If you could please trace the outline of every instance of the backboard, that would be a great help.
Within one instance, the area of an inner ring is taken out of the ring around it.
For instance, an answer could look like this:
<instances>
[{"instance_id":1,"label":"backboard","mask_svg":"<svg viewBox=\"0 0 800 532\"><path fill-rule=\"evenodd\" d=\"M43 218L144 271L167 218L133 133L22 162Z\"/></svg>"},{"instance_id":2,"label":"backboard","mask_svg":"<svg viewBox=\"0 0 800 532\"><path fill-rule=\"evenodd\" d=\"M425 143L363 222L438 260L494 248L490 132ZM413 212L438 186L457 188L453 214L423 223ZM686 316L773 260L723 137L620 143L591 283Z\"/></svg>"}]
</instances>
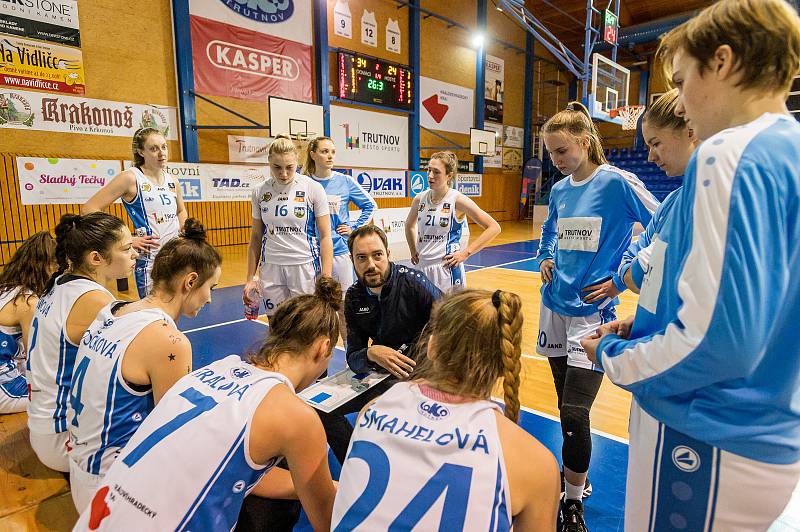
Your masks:
<instances>
[{"instance_id":1,"label":"backboard","mask_svg":"<svg viewBox=\"0 0 800 532\"><path fill-rule=\"evenodd\" d=\"M470 154L475 155L490 156L494 156L496 148L497 134L493 131L470 128Z\"/></svg>"},{"instance_id":2,"label":"backboard","mask_svg":"<svg viewBox=\"0 0 800 532\"><path fill-rule=\"evenodd\" d=\"M609 117L609 110L630 105L629 92L630 70L596 52L593 56L592 67L591 90L589 96L589 112L593 118L622 125L622 117Z\"/></svg>"},{"instance_id":3,"label":"backboard","mask_svg":"<svg viewBox=\"0 0 800 532\"><path fill-rule=\"evenodd\" d=\"M294 140L305 141L324 134L324 111L322 106L314 104L270 96L268 100L269 106L269 114L270 136L274 137L280 134L285 134Z\"/></svg>"}]
</instances>

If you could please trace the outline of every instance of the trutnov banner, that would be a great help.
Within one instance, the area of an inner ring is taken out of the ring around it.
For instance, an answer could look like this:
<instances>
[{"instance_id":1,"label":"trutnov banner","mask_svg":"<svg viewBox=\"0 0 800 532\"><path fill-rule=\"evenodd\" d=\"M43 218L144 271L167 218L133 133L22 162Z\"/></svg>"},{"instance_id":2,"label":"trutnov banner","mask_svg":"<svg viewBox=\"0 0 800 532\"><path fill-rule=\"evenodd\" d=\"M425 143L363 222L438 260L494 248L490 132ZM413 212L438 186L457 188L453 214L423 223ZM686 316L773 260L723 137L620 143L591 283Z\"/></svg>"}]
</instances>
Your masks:
<instances>
[{"instance_id":1,"label":"trutnov banner","mask_svg":"<svg viewBox=\"0 0 800 532\"><path fill-rule=\"evenodd\" d=\"M21 203L25 205L58 204L80 204L84 203L121 171L121 163L117 160L99 160L16 157Z\"/></svg>"},{"instance_id":2,"label":"trutnov banner","mask_svg":"<svg viewBox=\"0 0 800 532\"><path fill-rule=\"evenodd\" d=\"M312 23L312 0L189 0L189 7L190 15L199 16L228 25L253 31L311 46L313 42Z\"/></svg>"},{"instance_id":3,"label":"trutnov banner","mask_svg":"<svg viewBox=\"0 0 800 532\"><path fill-rule=\"evenodd\" d=\"M190 16L195 84L196 92L248 100L265 101L269 95L307 102L312 102L312 47L300 43L214 21L198 16Z\"/></svg>"},{"instance_id":4,"label":"trutnov banner","mask_svg":"<svg viewBox=\"0 0 800 532\"><path fill-rule=\"evenodd\" d=\"M69 94L85 94L85 84L82 53L80 49L16 37L0 35L0 82L0 86L36 89ZM5 1L0 0L0 6Z\"/></svg>"},{"instance_id":5,"label":"trutnov banner","mask_svg":"<svg viewBox=\"0 0 800 532\"><path fill-rule=\"evenodd\" d=\"M25 37L78 47L80 43L80 36L77 0L0 0L0 33L21 37Z\"/></svg>"},{"instance_id":6,"label":"trutnov banner","mask_svg":"<svg viewBox=\"0 0 800 532\"><path fill-rule=\"evenodd\" d=\"M255 164L268 164L268 152L269 146L274 139L271 137L260 137L246 136L228 135L229 162Z\"/></svg>"},{"instance_id":7,"label":"trutnov banner","mask_svg":"<svg viewBox=\"0 0 800 532\"><path fill-rule=\"evenodd\" d=\"M331 136L337 148L337 163L343 166L404 169L408 167L408 117L361 110L349 107L331 105L330 114Z\"/></svg>"},{"instance_id":8,"label":"trutnov banner","mask_svg":"<svg viewBox=\"0 0 800 532\"><path fill-rule=\"evenodd\" d=\"M177 140L177 113L175 107L163 107L144 104L137 104L24 91L5 91L0 88L0 128L28 129L32 130L99 135L132 137L138 128L152 127L161 131L168 140Z\"/></svg>"}]
</instances>

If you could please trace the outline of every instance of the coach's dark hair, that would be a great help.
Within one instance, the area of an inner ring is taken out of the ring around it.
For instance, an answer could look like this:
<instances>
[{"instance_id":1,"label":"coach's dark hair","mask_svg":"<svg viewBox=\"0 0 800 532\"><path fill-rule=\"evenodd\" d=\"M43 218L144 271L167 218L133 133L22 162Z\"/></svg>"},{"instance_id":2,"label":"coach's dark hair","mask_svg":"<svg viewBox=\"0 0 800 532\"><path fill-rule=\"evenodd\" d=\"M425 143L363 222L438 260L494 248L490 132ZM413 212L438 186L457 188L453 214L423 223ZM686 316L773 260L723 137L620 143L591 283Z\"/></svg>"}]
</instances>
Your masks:
<instances>
[{"instance_id":1,"label":"coach's dark hair","mask_svg":"<svg viewBox=\"0 0 800 532\"><path fill-rule=\"evenodd\" d=\"M21 289L15 300L22 297L42 296L50 276L49 272L56 261L55 256L56 242L48 231L40 231L26 239L15 252L0 274L0 295L18 287Z\"/></svg>"},{"instance_id":2,"label":"coach's dark hair","mask_svg":"<svg viewBox=\"0 0 800 532\"><path fill-rule=\"evenodd\" d=\"M357 238L362 238L371 235L378 235L387 251L388 251L388 239L384 231L378 226L371 224L366 224L351 232L348 239L348 248L352 256L354 243Z\"/></svg>"},{"instance_id":3,"label":"coach's dark hair","mask_svg":"<svg viewBox=\"0 0 800 532\"><path fill-rule=\"evenodd\" d=\"M155 258L151 275L154 285L154 291L164 291L171 295L176 291L172 283L176 276L195 271L198 275L196 287L202 286L214 273L221 264L222 260L218 251L206 240L206 231L203 225L195 218L188 218L185 222L179 237L169 241L161 248Z\"/></svg>"},{"instance_id":4,"label":"coach's dark hair","mask_svg":"<svg viewBox=\"0 0 800 532\"><path fill-rule=\"evenodd\" d=\"M132 139L132 151L134 166L139 167L144 166L144 157L138 152L144 150L146 141L149 136L155 134L163 136L162 132L155 128L145 127L147 128L142 128L136 131Z\"/></svg>"},{"instance_id":5,"label":"coach's dark hair","mask_svg":"<svg viewBox=\"0 0 800 532\"><path fill-rule=\"evenodd\" d=\"M55 254L58 265L58 269L51 277L44 291L51 289L55 282L56 277L68 270L74 273L83 268L86 256L92 251L96 251L106 260L110 260L110 250L121 238L121 231L125 226L124 222L115 216L102 212L94 212L84 216L69 213L62 216L59 223L55 228L56 242Z\"/></svg>"},{"instance_id":6,"label":"coach's dark hair","mask_svg":"<svg viewBox=\"0 0 800 532\"><path fill-rule=\"evenodd\" d=\"M331 277L321 276L316 281L315 293L311 295L307 294L291 298L279 304L274 314L270 319L270 330L266 340L258 352L250 357L251 362L260 366L272 367L278 356L282 354L299 354L309 347L320 335L331 339L331 351L339 339L339 320L338 313L342 305L342 293L340 284Z\"/></svg>"}]
</instances>

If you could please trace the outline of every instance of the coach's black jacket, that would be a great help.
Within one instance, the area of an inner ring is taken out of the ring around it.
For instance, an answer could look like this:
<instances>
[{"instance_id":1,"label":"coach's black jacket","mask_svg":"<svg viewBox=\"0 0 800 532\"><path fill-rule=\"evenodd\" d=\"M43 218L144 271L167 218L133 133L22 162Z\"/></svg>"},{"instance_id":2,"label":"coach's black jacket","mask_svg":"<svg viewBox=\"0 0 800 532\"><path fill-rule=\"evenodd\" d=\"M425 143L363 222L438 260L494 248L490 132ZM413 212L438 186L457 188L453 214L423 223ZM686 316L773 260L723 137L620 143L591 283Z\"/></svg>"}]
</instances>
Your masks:
<instances>
[{"instance_id":1,"label":"coach's black jacket","mask_svg":"<svg viewBox=\"0 0 800 532\"><path fill-rule=\"evenodd\" d=\"M346 358L350 369L358 374L372 370L385 371L381 367L370 362L367 357L367 348L371 338L374 345L383 345L398 351L405 344L404 354L411 354L418 337L429 320L433 302L443 294L427 277L418 270L390 262L390 274L379 295L373 295L360 280L355 283L348 289L345 299L345 312L348 334Z\"/></svg>"}]
</instances>

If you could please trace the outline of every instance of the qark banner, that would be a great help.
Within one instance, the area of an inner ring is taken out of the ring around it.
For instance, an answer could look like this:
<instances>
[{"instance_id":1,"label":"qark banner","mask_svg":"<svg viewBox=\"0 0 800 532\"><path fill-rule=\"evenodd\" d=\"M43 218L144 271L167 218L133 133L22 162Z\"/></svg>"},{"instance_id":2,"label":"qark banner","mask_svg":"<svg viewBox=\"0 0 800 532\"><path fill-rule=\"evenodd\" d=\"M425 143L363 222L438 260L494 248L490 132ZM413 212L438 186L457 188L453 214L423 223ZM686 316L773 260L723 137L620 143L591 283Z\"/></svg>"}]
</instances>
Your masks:
<instances>
[{"instance_id":1,"label":"qark banner","mask_svg":"<svg viewBox=\"0 0 800 532\"><path fill-rule=\"evenodd\" d=\"M307 45L196 16L190 16L194 68L195 88L199 93L265 102L269 95L307 102L312 102L312 47Z\"/></svg>"}]
</instances>

